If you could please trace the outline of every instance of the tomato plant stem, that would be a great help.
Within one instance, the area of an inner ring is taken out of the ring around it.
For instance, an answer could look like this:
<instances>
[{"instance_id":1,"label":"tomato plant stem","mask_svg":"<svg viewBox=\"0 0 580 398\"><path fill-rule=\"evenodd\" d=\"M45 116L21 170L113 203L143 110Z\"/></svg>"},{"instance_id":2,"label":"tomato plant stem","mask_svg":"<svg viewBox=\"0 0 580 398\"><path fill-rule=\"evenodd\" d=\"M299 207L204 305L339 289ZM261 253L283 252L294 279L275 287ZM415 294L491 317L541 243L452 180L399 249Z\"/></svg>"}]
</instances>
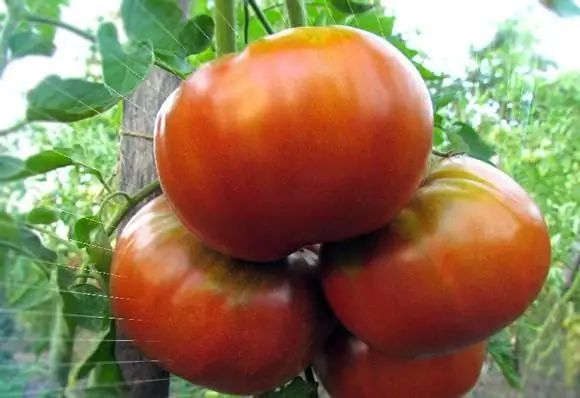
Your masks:
<instances>
[{"instance_id":1,"label":"tomato plant stem","mask_svg":"<svg viewBox=\"0 0 580 398\"><path fill-rule=\"evenodd\" d=\"M247 0L248 5L249 4L253 11L256 16L268 34L272 34L275 32L274 31L263 11L256 2L255 0Z\"/></svg>"},{"instance_id":2,"label":"tomato plant stem","mask_svg":"<svg viewBox=\"0 0 580 398\"><path fill-rule=\"evenodd\" d=\"M150 195L156 191L160 189L160 185L159 181L154 181L144 187L132 196L127 202L124 207L119 210L111 222L107 227L105 231L108 236L112 235L126 215L137 205Z\"/></svg>"},{"instance_id":3,"label":"tomato plant stem","mask_svg":"<svg viewBox=\"0 0 580 398\"><path fill-rule=\"evenodd\" d=\"M55 19L49 18L43 16L32 14L28 14L23 17L27 22L54 26L66 30L79 36L90 42L95 43L97 41L96 37L91 34L64 22ZM167 71L183 79L185 76L178 73L174 71L166 65L160 60L156 58L154 64L158 67ZM1 63L0 61L0 76L1 74Z\"/></svg>"},{"instance_id":4,"label":"tomato plant stem","mask_svg":"<svg viewBox=\"0 0 580 398\"><path fill-rule=\"evenodd\" d=\"M303 0L285 0L286 7L289 19L292 27L306 26L307 22L306 13L306 9Z\"/></svg>"},{"instance_id":5,"label":"tomato plant stem","mask_svg":"<svg viewBox=\"0 0 580 398\"><path fill-rule=\"evenodd\" d=\"M215 0L214 14L215 24L215 36L217 51L217 55L221 56L225 54L236 52L236 33L235 10L235 4L234 0Z\"/></svg>"}]
</instances>

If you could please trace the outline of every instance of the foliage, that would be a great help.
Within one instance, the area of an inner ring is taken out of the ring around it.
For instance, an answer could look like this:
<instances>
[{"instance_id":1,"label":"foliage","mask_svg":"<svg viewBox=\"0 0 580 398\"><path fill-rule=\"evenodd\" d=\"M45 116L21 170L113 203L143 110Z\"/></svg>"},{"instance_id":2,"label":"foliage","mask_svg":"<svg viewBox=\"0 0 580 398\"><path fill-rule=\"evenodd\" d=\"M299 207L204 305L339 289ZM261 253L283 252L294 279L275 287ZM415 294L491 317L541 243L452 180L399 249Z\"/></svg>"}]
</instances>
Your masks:
<instances>
[{"instance_id":1,"label":"foliage","mask_svg":"<svg viewBox=\"0 0 580 398\"><path fill-rule=\"evenodd\" d=\"M114 179L118 133L122 114L121 101L141 84L155 65L182 77L216 57L214 34L219 28L211 1L193 1L189 18L182 13L176 0L122 0L119 9L123 31L119 32L113 21L104 21L94 35L59 22L60 10L67 0L7 0L9 16L4 19L0 55L0 75L9 61L32 55L51 56L54 51L54 35L57 24L94 43L101 74L78 79L49 76L28 93L28 107L23 126L0 143L0 181L0 302L3 294L8 312L0 312L0 333L19 335L13 328L24 329L20 343L36 358L2 373L0 395L23 391L26 381L11 376L33 371L37 377L46 377L46 367L56 371L52 378L63 388L87 383L103 397L107 390L102 384L121 380L116 365L106 368L94 364L111 362L114 330L106 300L109 239L122 213L139 201L148 190L132 196L116 192ZM427 70L421 52L412 48L396 30L396 18L375 4L345 0L305 1L307 23L312 25L345 24L374 32L390 41L414 63L431 88L436 112L435 144L439 151L464 151L504 169L531 192L545 214L552 233L555 272L541 301L519 323L535 357L537 343L560 317L545 317L555 300L566 307L568 327L577 334L578 323L572 295L564 296L565 286L562 275L573 243L580 237L580 162L577 155L580 143L575 137L580 127L580 75L575 73L553 80L548 76L554 65L533 53L534 36L513 20L501 26L496 37L487 47L473 51L474 62L461 80ZM518 386L520 381L511 338L516 332L506 329L489 344L492 356L511 386ZM235 9L235 24L241 32L234 37L237 48L267 35L268 27L241 3ZM288 16L283 4L265 1L261 8L268 24L275 32L288 27ZM304 382L298 378L282 391L264 396L303 396ZM174 378L173 391L188 390L192 396L206 396L207 391ZM562 1L543 2L561 16L576 12ZM0 343L0 367L13 363L11 352L3 351ZM572 358L570 372L577 372L580 360ZM88 344L78 344L81 336L90 336ZM71 369L62 369L62 363L75 363ZM577 350L578 342L568 338L568 343ZM120 32L129 38L121 43ZM107 391L117 393L116 386Z\"/></svg>"}]
</instances>

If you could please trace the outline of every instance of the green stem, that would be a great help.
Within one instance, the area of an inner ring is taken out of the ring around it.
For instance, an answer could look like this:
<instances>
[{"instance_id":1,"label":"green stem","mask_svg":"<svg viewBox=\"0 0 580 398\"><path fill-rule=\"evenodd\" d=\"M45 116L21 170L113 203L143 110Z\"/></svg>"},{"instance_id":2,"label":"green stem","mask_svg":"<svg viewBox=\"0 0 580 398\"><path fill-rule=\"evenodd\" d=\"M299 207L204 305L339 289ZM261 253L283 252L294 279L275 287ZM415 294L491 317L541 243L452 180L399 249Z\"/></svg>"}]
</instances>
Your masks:
<instances>
[{"instance_id":1,"label":"green stem","mask_svg":"<svg viewBox=\"0 0 580 398\"><path fill-rule=\"evenodd\" d=\"M155 192L160 189L160 181L154 181L140 190L134 195L131 198L124 207L119 210L111 222L106 229L106 235L111 236L125 217L132 209L146 198Z\"/></svg>"},{"instance_id":2,"label":"green stem","mask_svg":"<svg viewBox=\"0 0 580 398\"><path fill-rule=\"evenodd\" d=\"M28 22L35 23L50 25L61 28L77 35L89 41L95 42L97 40L93 35L78 28L62 21L38 15L29 14L24 17Z\"/></svg>"},{"instance_id":3,"label":"green stem","mask_svg":"<svg viewBox=\"0 0 580 398\"><path fill-rule=\"evenodd\" d=\"M108 203L109 202L117 197L121 197L124 198L128 203L132 199L130 195L125 192L121 191L117 191L109 194L101 201L101 204L99 210L97 214L99 219L101 219L106 207Z\"/></svg>"},{"instance_id":4,"label":"green stem","mask_svg":"<svg viewBox=\"0 0 580 398\"><path fill-rule=\"evenodd\" d=\"M29 124L29 122L27 121L22 121L17 123L10 127L3 130L0 130L0 137L5 136L18 131L19 130ZM0 77L2 74L2 70L0 66ZM0 57L2 56L1 54ZM0 63L2 62L1 60Z\"/></svg>"},{"instance_id":5,"label":"green stem","mask_svg":"<svg viewBox=\"0 0 580 398\"><path fill-rule=\"evenodd\" d=\"M263 11L256 2L255 0L247 0L247 2L250 6L258 19L268 34L273 34L274 32L273 28L272 27L266 17Z\"/></svg>"},{"instance_id":6,"label":"green stem","mask_svg":"<svg viewBox=\"0 0 580 398\"><path fill-rule=\"evenodd\" d=\"M306 13L306 9L303 0L285 0L286 7L291 26L294 27L306 26L306 20L307 22Z\"/></svg>"},{"instance_id":7,"label":"green stem","mask_svg":"<svg viewBox=\"0 0 580 398\"><path fill-rule=\"evenodd\" d=\"M91 34L73 26L64 22L54 19L32 14L29 14L24 17L28 22L49 25L61 28L77 35L93 43L96 43L96 37ZM185 76L173 70L168 66L161 61L156 58L154 64L158 67L183 79Z\"/></svg>"},{"instance_id":8,"label":"green stem","mask_svg":"<svg viewBox=\"0 0 580 398\"><path fill-rule=\"evenodd\" d=\"M230 53L236 52L236 41L235 2L234 0L215 0L214 14L215 24L215 34L217 50L217 55L220 56Z\"/></svg>"}]
</instances>

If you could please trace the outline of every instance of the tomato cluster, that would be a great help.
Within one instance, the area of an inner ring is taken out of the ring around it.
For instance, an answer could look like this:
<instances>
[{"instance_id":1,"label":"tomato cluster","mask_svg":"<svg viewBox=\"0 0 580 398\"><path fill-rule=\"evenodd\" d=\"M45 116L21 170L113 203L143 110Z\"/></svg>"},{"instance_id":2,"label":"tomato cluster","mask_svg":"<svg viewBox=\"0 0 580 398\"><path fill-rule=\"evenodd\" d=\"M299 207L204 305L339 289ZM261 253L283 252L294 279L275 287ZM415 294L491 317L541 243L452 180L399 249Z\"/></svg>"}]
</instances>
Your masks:
<instances>
[{"instance_id":1,"label":"tomato cluster","mask_svg":"<svg viewBox=\"0 0 580 398\"><path fill-rule=\"evenodd\" d=\"M499 169L465 155L431 160L433 113L429 92L414 66L388 42L366 31L337 26L294 28L252 43L240 54L225 56L198 69L167 99L158 115L155 134L155 160L164 194L143 207L128 223L117 241L111 277L112 305L121 327L149 358L158 360L167 370L196 384L229 394L256 394L280 387L311 365L323 386L333 398L461 397L475 385L486 354L486 339L521 316L540 292L550 265L549 235L541 213L525 190Z\"/></svg>"}]
</instances>

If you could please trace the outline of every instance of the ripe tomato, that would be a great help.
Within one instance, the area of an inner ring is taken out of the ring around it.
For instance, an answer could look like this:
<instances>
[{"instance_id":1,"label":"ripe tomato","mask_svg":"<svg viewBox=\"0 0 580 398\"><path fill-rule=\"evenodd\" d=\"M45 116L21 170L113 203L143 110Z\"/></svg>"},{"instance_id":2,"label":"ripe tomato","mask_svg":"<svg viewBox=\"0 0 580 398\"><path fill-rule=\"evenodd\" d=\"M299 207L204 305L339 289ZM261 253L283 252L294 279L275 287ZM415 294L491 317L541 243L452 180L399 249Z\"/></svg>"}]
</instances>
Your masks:
<instances>
[{"instance_id":1,"label":"ripe tomato","mask_svg":"<svg viewBox=\"0 0 580 398\"><path fill-rule=\"evenodd\" d=\"M446 355L420 359L395 359L371 347L339 328L331 337L323 352L315 360L313 366L323 386L332 398L459 398L471 390L477 382L484 362L486 351L486 343L482 342Z\"/></svg>"},{"instance_id":2,"label":"ripe tomato","mask_svg":"<svg viewBox=\"0 0 580 398\"><path fill-rule=\"evenodd\" d=\"M308 365L327 339L335 320L324 300L318 281L308 272L295 272L295 267L308 269L299 253L278 262L277 267L236 261L205 247L179 222L170 209L164 197L159 197L146 205L130 220L119 238L114 255L110 291L113 311L124 331L149 358L158 360L167 370L193 383L226 393L249 395L273 389L294 377Z\"/></svg>"},{"instance_id":3,"label":"ripe tomato","mask_svg":"<svg viewBox=\"0 0 580 398\"><path fill-rule=\"evenodd\" d=\"M382 38L361 30L339 26L293 28L254 42L238 55L230 55L198 68L166 101L158 114L154 139L156 164L163 189L179 219L207 245L231 256L252 261L277 260L305 245L342 239L371 231L383 225L409 201L420 182L427 164L432 142L433 116L429 93L417 70L398 50Z\"/></svg>"},{"instance_id":4,"label":"ripe tomato","mask_svg":"<svg viewBox=\"0 0 580 398\"><path fill-rule=\"evenodd\" d=\"M342 242L323 245L319 259L326 298L340 321L362 341L391 355L409 356L442 353L483 340L517 319L537 297L548 274L551 256L549 235L541 213L527 193L513 180L501 171L481 161L467 157L459 156L437 162L410 204L390 223L378 231Z\"/></svg>"}]
</instances>

